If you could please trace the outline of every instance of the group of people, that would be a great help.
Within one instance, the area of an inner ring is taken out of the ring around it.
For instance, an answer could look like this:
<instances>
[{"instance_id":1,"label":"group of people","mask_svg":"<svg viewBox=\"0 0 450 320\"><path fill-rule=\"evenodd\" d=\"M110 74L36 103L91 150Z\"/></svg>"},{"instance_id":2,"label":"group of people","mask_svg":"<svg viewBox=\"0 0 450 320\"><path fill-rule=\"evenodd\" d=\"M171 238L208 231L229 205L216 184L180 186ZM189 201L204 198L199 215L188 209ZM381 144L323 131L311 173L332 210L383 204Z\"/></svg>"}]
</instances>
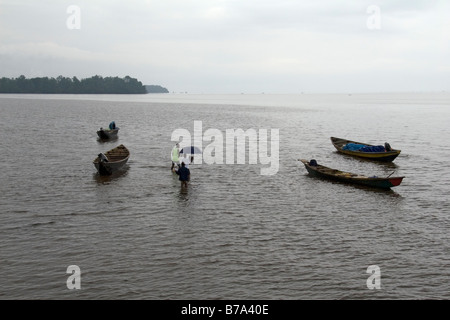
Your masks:
<instances>
[{"instance_id":1,"label":"group of people","mask_svg":"<svg viewBox=\"0 0 450 320\"><path fill-rule=\"evenodd\" d=\"M180 148L178 142L173 148L171 153L171 157L172 163L171 170L178 175L181 182L181 187L186 188L190 179L190 175L189 164L193 162L193 155L190 159L187 154L183 152L183 157L180 157Z\"/></svg>"}]
</instances>

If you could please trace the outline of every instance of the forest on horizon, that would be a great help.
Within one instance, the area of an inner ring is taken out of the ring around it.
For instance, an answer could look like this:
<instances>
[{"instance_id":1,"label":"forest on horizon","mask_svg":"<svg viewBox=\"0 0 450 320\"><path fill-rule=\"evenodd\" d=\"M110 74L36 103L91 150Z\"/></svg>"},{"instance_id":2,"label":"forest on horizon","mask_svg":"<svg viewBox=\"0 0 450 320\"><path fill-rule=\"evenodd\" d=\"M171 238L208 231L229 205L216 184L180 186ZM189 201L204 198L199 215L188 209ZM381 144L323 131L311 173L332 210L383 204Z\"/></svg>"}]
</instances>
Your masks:
<instances>
[{"instance_id":1,"label":"forest on horizon","mask_svg":"<svg viewBox=\"0 0 450 320\"><path fill-rule=\"evenodd\" d=\"M23 74L17 78L8 78L4 77L0 78L0 93L22 93L51 94L135 94L158 93L165 93L169 91L161 86L154 85L148 86L142 84L142 82L128 76L123 78L115 77L104 77L97 75L79 80L77 77L67 77L59 76L55 78L44 77L26 78Z\"/></svg>"}]
</instances>

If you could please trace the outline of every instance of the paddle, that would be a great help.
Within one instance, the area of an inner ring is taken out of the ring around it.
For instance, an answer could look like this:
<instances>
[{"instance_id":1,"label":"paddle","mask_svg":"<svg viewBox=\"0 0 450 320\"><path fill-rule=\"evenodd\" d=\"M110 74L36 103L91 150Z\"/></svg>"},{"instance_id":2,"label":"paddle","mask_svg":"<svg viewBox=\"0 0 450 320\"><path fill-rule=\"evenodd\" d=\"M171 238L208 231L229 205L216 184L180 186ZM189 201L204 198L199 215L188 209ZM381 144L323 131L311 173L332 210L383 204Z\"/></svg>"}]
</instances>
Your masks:
<instances>
[{"instance_id":1,"label":"paddle","mask_svg":"<svg viewBox=\"0 0 450 320\"><path fill-rule=\"evenodd\" d=\"M388 178L396 172L394 170L392 173L387 176L387 178Z\"/></svg>"}]
</instances>

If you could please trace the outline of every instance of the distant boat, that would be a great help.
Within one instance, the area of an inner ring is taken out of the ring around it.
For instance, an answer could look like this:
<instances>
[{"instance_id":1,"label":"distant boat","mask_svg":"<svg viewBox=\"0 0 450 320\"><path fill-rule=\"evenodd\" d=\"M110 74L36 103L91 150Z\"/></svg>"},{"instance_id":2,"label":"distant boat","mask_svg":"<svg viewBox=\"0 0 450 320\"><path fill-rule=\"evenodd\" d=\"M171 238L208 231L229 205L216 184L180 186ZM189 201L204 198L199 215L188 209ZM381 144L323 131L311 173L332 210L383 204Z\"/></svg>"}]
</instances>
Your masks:
<instances>
[{"instance_id":1,"label":"distant boat","mask_svg":"<svg viewBox=\"0 0 450 320\"><path fill-rule=\"evenodd\" d=\"M362 175L354 173L346 172L334 169L329 168L318 164L314 160L308 161L303 159L299 159L305 166L307 170L311 175L329 179L343 182L367 186L377 188L388 189L400 185L404 177L391 177L389 176L385 178L377 177L369 177Z\"/></svg>"},{"instance_id":2,"label":"distant boat","mask_svg":"<svg viewBox=\"0 0 450 320\"><path fill-rule=\"evenodd\" d=\"M97 130L97 135L103 140L108 140L117 138L119 128L116 126L115 121L111 121L109 125L108 129L99 128L101 129L98 132Z\"/></svg>"},{"instance_id":3,"label":"distant boat","mask_svg":"<svg viewBox=\"0 0 450 320\"><path fill-rule=\"evenodd\" d=\"M101 152L93 162L100 175L110 175L116 171L120 169L126 164L128 160L130 155L129 150L122 144L108 151L104 154Z\"/></svg>"},{"instance_id":4,"label":"distant boat","mask_svg":"<svg viewBox=\"0 0 450 320\"><path fill-rule=\"evenodd\" d=\"M111 129L107 129L99 128L101 129L97 131L97 135L98 135L100 139L105 140L110 140L115 139L119 136L118 135L119 128Z\"/></svg>"},{"instance_id":5,"label":"distant boat","mask_svg":"<svg viewBox=\"0 0 450 320\"><path fill-rule=\"evenodd\" d=\"M340 152L344 154L376 161L391 162L400 154L401 150L392 149L388 143L383 146L377 146L365 143L357 142L349 140L334 137L330 137L331 141L335 148Z\"/></svg>"}]
</instances>

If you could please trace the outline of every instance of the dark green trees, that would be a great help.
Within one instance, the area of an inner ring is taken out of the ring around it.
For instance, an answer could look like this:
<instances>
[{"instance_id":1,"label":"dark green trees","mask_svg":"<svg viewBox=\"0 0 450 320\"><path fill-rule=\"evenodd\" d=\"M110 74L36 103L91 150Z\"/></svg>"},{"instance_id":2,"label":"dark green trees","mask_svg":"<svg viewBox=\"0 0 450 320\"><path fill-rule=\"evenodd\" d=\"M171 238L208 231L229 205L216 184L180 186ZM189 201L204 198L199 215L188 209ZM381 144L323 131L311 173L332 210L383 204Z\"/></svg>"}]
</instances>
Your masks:
<instances>
[{"instance_id":1,"label":"dark green trees","mask_svg":"<svg viewBox=\"0 0 450 320\"><path fill-rule=\"evenodd\" d=\"M90 78L80 80L75 77L71 78L60 76L56 78L41 77L28 79L22 75L17 78L0 78L0 93L49 93L96 94L143 94L147 93L146 87L138 80L127 76L123 78L115 77L102 77L97 75Z\"/></svg>"}]
</instances>

